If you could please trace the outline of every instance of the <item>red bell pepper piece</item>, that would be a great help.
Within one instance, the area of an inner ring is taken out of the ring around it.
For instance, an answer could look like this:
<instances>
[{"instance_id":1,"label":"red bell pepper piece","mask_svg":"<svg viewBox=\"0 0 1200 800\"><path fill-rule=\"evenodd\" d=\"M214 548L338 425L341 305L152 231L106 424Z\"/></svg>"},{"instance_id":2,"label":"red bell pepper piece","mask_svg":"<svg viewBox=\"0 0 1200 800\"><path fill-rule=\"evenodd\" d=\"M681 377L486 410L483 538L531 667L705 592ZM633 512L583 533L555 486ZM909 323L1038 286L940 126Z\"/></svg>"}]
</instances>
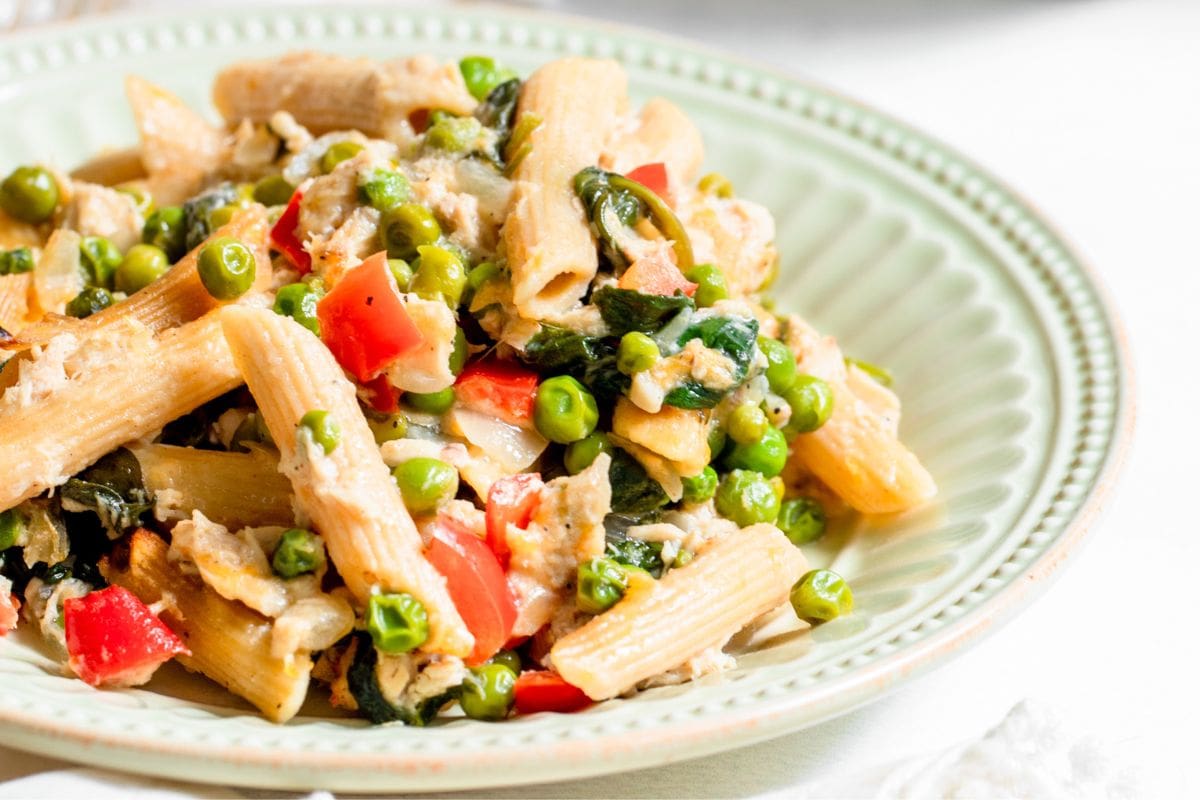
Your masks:
<instances>
[{"instance_id":1,"label":"red bell pepper piece","mask_svg":"<svg viewBox=\"0 0 1200 800\"><path fill-rule=\"evenodd\" d=\"M538 385L538 374L512 361L486 357L469 364L458 377L455 386L456 399L465 407L493 416L515 425L522 426L528 425L532 417Z\"/></svg>"},{"instance_id":2,"label":"red bell pepper piece","mask_svg":"<svg viewBox=\"0 0 1200 800\"><path fill-rule=\"evenodd\" d=\"M0 636L4 636L9 632L17 627L19 620L20 601L15 594L11 594L0 595Z\"/></svg>"},{"instance_id":3,"label":"red bell pepper piece","mask_svg":"<svg viewBox=\"0 0 1200 800\"><path fill-rule=\"evenodd\" d=\"M698 285L687 280L676 265L664 255L658 254L644 257L632 263L618 279L618 288L631 289L647 294L671 296L680 291L690 297L695 293Z\"/></svg>"},{"instance_id":4,"label":"red bell pepper piece","mask_svg":"<svg viewBox=\"0 0 1200 800\"><path fill-rule=\"evenodd\" d=\"M592 700L579 688L569 683L557 673L549 671L526 671L519 676L515 683L515 693L514 704L518 714L529 714L545 711L564 713L577 711L592 704Z\"/></svg>"},{"instance_id":5,"label":"red bell pepper piece","mask_svg":"<svg viewBox=\"0 0 1200 800\"><path fill-rule=\"evenodd\" d=\"M540 500L541 490L544 485L539 473L524 473L500 479L492 484L487 497L486 514L487 543L503 565L507 567L510 555L507 539L508 524L515 524L519 529L527 526Z\"/></svg>"},{"instance_id":6,"label":"red bell pepper piece","mask_svg":"<svg viewBox=\"0 0 1200 800\"><path fill-rule=\"evenodd\" d=\"M391 384L387 375L381 374L374 379L363 384L367 397L367 401L372 409L383 414L392 414L399 411L398 392Z\"/></svg>"},{"instance_id":7,"label":"red bell pepper piece","mask_svg":"<svg viewBox=\"0 0 1200 800\"><path fill-rule=\"evenodd\" d=\"M323 340L340 364L361 383L368 383L401 356L421 345L424 338L409 316L387 264L386 252L379 252L344 274L341 279L318 304L317 312Z\"/></svg>"},{"instance_id":8,"label":"red bell pepper piece","mask_svg":"<svg viewBox=\"0 0 1200 800\"><path fill-rule=\"evenodd\" d=\"M650 189L664 199L670 202L669 193L669 180L665 164L661 162L654 162L637 167L626 174L627 178L638 182Z\"/></svg>"},{"instance_id":9,"label":"red bell pepper piece","mask_svg":"<svg viewBox=\"0 0 1200 800\"><path fill-rule=\"evenodd\" d=\"M517 615L516 605L499 562L487 544L448 516L441 516L435 523L434 534L426 551L426 559L445 577L449 593L461 617L475 639L474 648L465 663L473 666L483 663L501 649L510 637Z\"/></svg>"},{"instance_id":10,"label":"red bell pepper piece","mask_svg":"<svg viewBox=\"0 0 1200 800\"><path fill-rule=\"evenodd\" d=\"M270 240L275 249L282 253L301 275L307 275L311 270L311 256L296 235L296 231L299 220L300 206L303 196L301 191L297 190L291 198L284 212L279 218L270 233Z\"/></svg>"},{"instance_id":11,"label":"red bell pepper piece","mask_svg":"<svg viewBox=\"0 0 1200 800\"><path fill-rule=\"evenodd\" d=\"M180 638L155 616L147 606L127 589L115 585L79 598L68 599L64 604L64 627L70 667L82 680L93 686L134 686L146 683L161 664L179 654L191 654Z\"/></svg>"}]
</instances>

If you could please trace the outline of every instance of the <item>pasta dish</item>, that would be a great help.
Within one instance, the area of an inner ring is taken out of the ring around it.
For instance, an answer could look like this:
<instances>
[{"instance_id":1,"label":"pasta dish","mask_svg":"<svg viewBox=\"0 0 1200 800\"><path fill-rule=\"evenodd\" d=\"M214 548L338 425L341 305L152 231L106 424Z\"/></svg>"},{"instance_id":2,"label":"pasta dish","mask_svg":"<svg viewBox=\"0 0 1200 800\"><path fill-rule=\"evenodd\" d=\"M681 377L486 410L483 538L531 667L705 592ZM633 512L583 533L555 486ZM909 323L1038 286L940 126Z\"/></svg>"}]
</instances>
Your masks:
<instances>
[{"instance_id":1,"label":"pasta dish","mask_svg":"<svg viewBox=\"0 0 1200 800\"><path fill-rule=\"evenodd\" d=\"M661 97L631 109L625 72L615 61L572 58L547 63L525 78L481 55L448 65L423 56L376 62L306 52L227 66L212 88L223 123L215 126L164 89L135 76L125 83L140 142L62 173L53 165L7 165L0 192L0 634L28 627L74 676L96 687L141 686L172 658L282 722L297 715L315 680L330 703L379 723L427 724L439 716L498 721L517 714L575 711L601 701L731 668L730 637L774 614L815 626L852 611L852 589L834 571L810 568L802 552L837 515L901 513L934 497L935 482L898 437L900 407L887 370L844 356L835 340L773 305L767 292L779 269L773 217L717 173L702 174L703 138L681 108Z\"/></svg>"}]
</instances>

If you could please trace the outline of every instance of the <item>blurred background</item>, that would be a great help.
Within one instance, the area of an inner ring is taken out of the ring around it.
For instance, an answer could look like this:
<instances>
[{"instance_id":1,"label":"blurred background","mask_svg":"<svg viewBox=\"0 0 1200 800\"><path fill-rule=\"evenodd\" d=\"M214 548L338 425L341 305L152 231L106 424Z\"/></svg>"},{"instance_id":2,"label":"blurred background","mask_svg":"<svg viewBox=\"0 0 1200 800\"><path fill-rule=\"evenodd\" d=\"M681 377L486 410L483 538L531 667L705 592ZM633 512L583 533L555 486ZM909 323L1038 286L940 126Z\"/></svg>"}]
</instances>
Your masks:
<instances>
[{"instance_id":1,"label":"blurred background","mask_svg":"<svg viewBox=\"0 0 1200 800\"><path fill-rule=\"evenodd\" d=\"M708 44L836 89L892 114L951 144L1015 187L1057 224L1109 287L1133 340L1140 408L1137 441L1116 497L1084 550L1043 598L972 651L871 706L791 737L695 763L648 772L632 783L598 780L523 789L509 796L797 796L797 787L876 767L977 739L1022 701L1064 721L1061 729L1081 738L1071 757L1104 761L1109 777L1097 793L1111 797L1200 797L1200 776L1195 761L1200 704L1192 687L1200 657L1187 618L1200 544L1189 515L1200 436L1190 418L1190 400L1200 395L1200 373L1191 362L1199 337L1200 272L1195 237L1200 179L1200 0L674 0L546 0L518 5L650 28ZM123 7L187 8L164 0L0 0L0 30Z\"/></svg>"}]
</instances>

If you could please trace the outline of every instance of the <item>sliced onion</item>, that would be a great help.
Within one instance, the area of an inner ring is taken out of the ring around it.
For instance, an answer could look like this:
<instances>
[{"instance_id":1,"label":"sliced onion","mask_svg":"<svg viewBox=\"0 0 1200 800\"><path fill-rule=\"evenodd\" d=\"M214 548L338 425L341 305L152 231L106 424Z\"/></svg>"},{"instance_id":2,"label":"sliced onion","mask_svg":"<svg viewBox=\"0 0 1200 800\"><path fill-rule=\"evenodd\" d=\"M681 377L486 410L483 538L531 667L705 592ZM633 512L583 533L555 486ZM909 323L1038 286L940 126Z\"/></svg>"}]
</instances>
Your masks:
<instances>
[{"instance_id":1,"label":"sliced onion","mask_svg":"<svg viewBox=\"0 0 1200 800\"><path fill-rule=\"evenodd\" d=\"M470 443L479 448L492 459L514 473L528 468L540 455L548 445L548 441L536 432L515 426L484 414L466 409L456 408L450 412L452 423Z\"/></svg>"},{"instance_id":2,"label":"sliced onion","mask_svg":"<svg viewBox=\"0 0 1200 800\"><path fill-rule=\"evenodd\" d=\"M34 269L34 287L38 305L46 312L63 313L66 304L83 290L85 284L82 270L80 246L81 238L78 233L65 229L58 229L50 237Z\"/></svg>"}]
</instances>

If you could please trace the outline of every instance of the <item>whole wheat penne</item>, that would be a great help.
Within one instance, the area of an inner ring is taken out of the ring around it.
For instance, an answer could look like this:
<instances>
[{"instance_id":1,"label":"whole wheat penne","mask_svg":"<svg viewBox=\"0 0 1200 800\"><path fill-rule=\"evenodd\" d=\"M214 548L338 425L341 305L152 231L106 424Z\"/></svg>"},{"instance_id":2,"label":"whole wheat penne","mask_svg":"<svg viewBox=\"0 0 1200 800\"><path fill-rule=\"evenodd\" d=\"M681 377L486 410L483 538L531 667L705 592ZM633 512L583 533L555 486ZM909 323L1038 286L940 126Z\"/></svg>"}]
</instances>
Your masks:
<instances>
[{"instance_id":1,"label":"whole wheat penne","mask_svg":"<svg viewBox=\"0 0 1200 800\"><path fill-rule=\"evenodd\" d=\"M639 112L636 125L615 131L600 158L600 166L615 172L625 173L641 165L659 162L664 163L673 182L688 183L694 181L703 161L704 149L701 134L689 117L675 104L663 98L653 98L646 103Z\"/></svg>"},{"instance_id":2,"label":"whole wheat penne","mask_svg":"<svg viewBox=\"0 0 1200 800\"><path fill-rule=\"evenodd\" d=\"M554 644L549 657L556 671L596 701L614 697L645 679L675 667L708 648L718 646L758 616L786 601L790 590L807 568L803 555L776 527L767 524L751 526L717 540L687 565L667 572L661 580L630 590L620 602Z\"/></svg>"},{"instance_id":3,"label":"whole wheat penne","mask_svg":"<svg viewBox=\"0 0 1200 800\"><path fill-rule=\"evenodd\" d=\"M578 301L595 275L598 264L596 249L584 210L574 191L573 178L583 168L595 165L614 121L627 105L626 76L620 65L612 61L569 57L549 63L533 73L523 86L517 110L518 119L532 113L543 120L527 138L531 149L514 171L516 187L503 233L512 280L514 302L521 316L537 320L566 311Z\"/></svg>"},{"instance_id":4,"label":"whole wheat penne","mask_svg":"<svg viewBox=\"0 0 1200 800\"><path fill-rule=\"evenodd\" d=\"M186 576L167 560L167 544L148 530L138 530L130 537L128 556L108 556L100 563L101 572L108 581L131 591L147 604L162 602L161 618L187 645L192 654L176 657L186 668L199 672L256 706L271 720L282 723L295 716L306 696L312 665L308 653L299 653L289 660L271 654L273 621L240 603L223 598L196 577Z\"/></svg>"},{"instance_id":5,"label":"whole wheat penne","mask_svg":"<svg viewBox=\"0 0 1200 800\"><path fill-rule=\"evenodd\" d=\"M89 182L106 186L112 186L144 178L146 174L140 147L131 147L105 152L91 158L78 166L70 172L70 177L75 180Z\"/></svg>"},{"instance_id":6,"label":"whole wheat penne","mask_svg":"<svg viewBox=\"0 0 1200 800\"><path fill-rule=\"evenodd\" d=\"M182 258L162 277L123 301L107 308L81 321L60 317L31 326L19 339L26 347L44 343L62 332L85 334L101 330L127 320L134 320L157 332L196 319L221 305L203 286L197 268L199 253L203 248L203 243ZM268 288L272 281L267 212L263 206L254 204L237 212L229 222L214 232L210 238L229 237L239 240L250 248L256 259L256 278L250 296Z\"/></svg>"},{"instance_id":7,"label":"whole wheat penne","mask_svg":"<svg viewBox=\"0 0 1200 800\"><path fill-rule=\"evenodd\" d=\"M225 333L236 362L281 453L281 467L292 481L298 505L314 522L347 586L358 600L365 604L374 589L406 592L421 600L428 614L430 631L425 650L463 656L469 653L474 642L447 591L444 579L424 558L422 540L385 465L357 401L354 387L326 347L312 334L291 319L263 309L232 305L221 312ZM331 453L303 441L296 428L303 415L312 410L324 410L340 429L339 443Z\"/></svg>"},{"instance_id":8,"label":"whole wheat penne","mask_svg":"<svg viewBox=\"0 0 1200 800\"><path fill-rule=\"evenodd\" d=\"M212 315L156 336L135 321L82 338L67 335L53 340L35 356L5 369L17 369L19 377L0 399L0 504L1 511L59 484L123 443L143 437L242 383L221 333L219 320Z\"/></svg>"},{"instance_id":9,"label":"whole wheat penne","mask_svg":"<svg viewBox=\"0 0 1200 800\"><path fill-rule=\"evenodd\" d=\"M278 461L274 455L262 450L243 453L217 451L150 443L132 448L140 464L145 488L156 497L156 514L162 519L191 519L193 511L199 511L206 517L232 530L270 525L291 526L294 522L292 485L278 470Z\"/></svg>"},{"instance_id":10,"label":"whole wheat penne","mask_svg":"<svg viewBox=\"0 0 1200 800\"><path fill-rule=\"evenodd\" d=\"M125 83L126 94L135 118L141 144L140 152L142 163L148 176L147 182L157 203L162 206L181 202L200 189L205 176L217 168L227 148L226 134L210 125L172 93L139 77L128 76Z\"/></svg>"},{"instance_id":11,"label":"whole wheat penne","mask_svg":"<svg viewBox=\"0 0 1200 800\"><path fill-rule=\"evenodd\" d=\"M27 273L0 276L0 328L4 329L11 334L19 332L28 322L29 308L29 294L33 277Z\"/></svg>"},{"instance_id":12,"label":"whole wheat penne","mask_svg":"<svg viewBox=\"0 0 1200 800\"><path fill-rule=\"evenodd\" d=\"M815 432L798 435L791 444L792 459L796 459L855 510L865 513L890 513L903 511L929 501L938 492L934 480L915 455L902 444L896 435L896 421L880 411L880 399L873 394L868 398L859 397L850 387L843 357L832 337L822 337L798 317L791 316L788 323L788 343L797 355L799 372L822 378L833 392L833 411L826 423Z\"/></svg>"},{"instance_id":13,"label":"whole wheat penne","mask_svg":"<svg viewBox=\"0 0 1200 800\"><path fill-rule=\"evenodd\" d=\"M277 58L235 63L218 74L213 86L213 101L228 123L236 123L246 119L265 123L278 111L287 111L301 124L317 133L353 128L373 136L392 138L408 126L409 114L421 109L443 109L459 114L469 114L477 103L468 92L456 65L443 65L426 55L383 62L296 51Z\"/></svg>"},{"instance_id":14,"label":"whole wheat penne","mask_svg":"<svg viewBox=\"0 0 1200 800\"><path fill-rule=\"evenodd\" d=\"M44 236L38 226L18 220L0 210L0 249L6 250L21 247L41 247L44 241Z\"/></svg>"}]
</instances>

